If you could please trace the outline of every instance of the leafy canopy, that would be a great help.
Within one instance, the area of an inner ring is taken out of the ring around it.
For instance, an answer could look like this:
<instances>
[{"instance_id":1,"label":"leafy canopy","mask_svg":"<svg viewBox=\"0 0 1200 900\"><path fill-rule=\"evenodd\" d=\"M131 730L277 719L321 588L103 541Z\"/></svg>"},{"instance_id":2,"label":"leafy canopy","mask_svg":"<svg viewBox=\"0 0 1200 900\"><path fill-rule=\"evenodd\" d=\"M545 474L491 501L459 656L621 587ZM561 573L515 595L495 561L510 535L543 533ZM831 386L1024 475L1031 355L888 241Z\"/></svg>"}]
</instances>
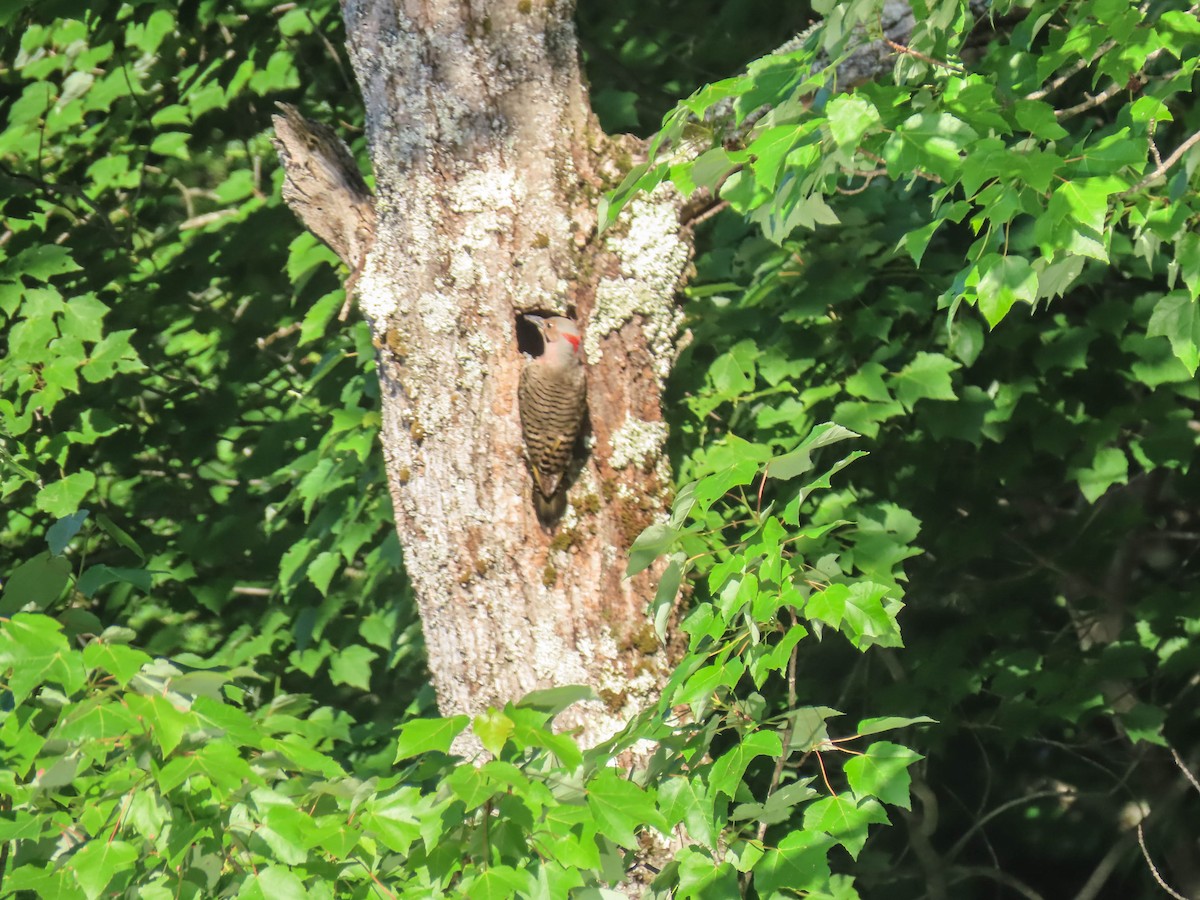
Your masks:
<instances>
[{"instance_id":1,"label":"leafy canopy","mask_svg":"<svg viewBox=\"0 0 1200 900\"><path fill-rule=\"evenodd\" d=\"M426 895L556 897L620 882L641 843L682 829L690 839L656 881L679 897L921 895L938 879L963 898L997 872L1051 896L1073 896L1122 837L1129 802L1145 803L1150 847L1185 839L1195 800L1170 800L1157 746L1194 753L1200 595L1194 558L1198 262L1193 90L1200 26L1184 3L993 4L981 21L968 3L915 4L916 28L878 79L839 85L837 64L881 27L879 3L817 3L824 24L735 77L704 86L665 117L651 157L611 199L609 210L666 179L729 204L705 231L688 302L694 341L678 363L671 409L681 486L670 520L642 535L630 554L633 568L669 558L646 632L664 631L676 590L686 582L685 654L660 703L605 746L585 751L550 726L576 689L536 695L474 719L402 718L431 704L377 450L373 349L364 325L333 322L343 301L333 261L283 210L266 128L272 100L283 99L357 132L334 4L113 4L56 17L54 6L5 12L0 166L6 236L0 244L0 500L0 839L8 849L0 890L53 896ZM644 122L723 53L765 38L753 4L676 5L584 7L584 43L600 111L620 126ZM1121 897L1157 896L1139 855L1123 853L1108 876ZM645 771L626 779L609 762L643 740L658 748ZM479 768L450 754L467 728L495 757ZM680 16L721 25L674 43Z\"/></svg>"}]
</instances>

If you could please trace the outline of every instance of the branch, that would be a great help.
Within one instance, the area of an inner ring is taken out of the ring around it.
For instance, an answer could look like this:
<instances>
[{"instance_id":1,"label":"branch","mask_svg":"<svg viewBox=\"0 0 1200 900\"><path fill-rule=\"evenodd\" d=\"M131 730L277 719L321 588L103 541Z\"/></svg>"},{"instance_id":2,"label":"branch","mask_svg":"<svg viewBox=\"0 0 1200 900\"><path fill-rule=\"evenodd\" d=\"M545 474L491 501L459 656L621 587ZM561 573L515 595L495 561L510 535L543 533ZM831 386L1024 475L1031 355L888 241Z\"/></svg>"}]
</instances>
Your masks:
<instances>
[{"instance_id":1,"label":"branch","mask_svg":"<svg viewBox=\"0 0 1200 900\"><path fill-rule=\"evenodd\" d=\"M1168 814L1171 807L1186 790L1185 782L1177 781L1154 808L1149 809L1133 829L1125 832L1103 857L1073 900L1093 900L1100 892L1120 859L1130 847L1135 839L1154 878L1163 889L1176 898L1182 896L1167 885L1149 856L1144 837L1144 830L1147 824ZM1180 769L1188 783L1200 793L1200 784L1174 748L1168 748L1176 764Z\"/></svg>"},{"instance_id":2,"label":"branch","mask_svg":"<svg viewBox=\"0 0 1200 900\"><path fill-rule=\"evenodd\" d=\"M1123 192L1121 196L1131 194L1140 190L1169 170L1184 154L1200 141L1200 132L1196 132L1186 140L1169 156L1158 166L1131 188Z\"/></svg>"},{"instance_id":3,"label":"branch","mask_svg":"<svg viewBox=\"0 0 1200 900\"><path fill-rule=\"evenodd\" d=\"M1110 848L1102 858L1084 884L1076 894L1072 900L1094 900L1102 889L1121 858L1128 851L1134 836L1130 831L1117 840Z\"/></svg>"},{"instance_id":4,"label":"branch","mask_svg":"<svg viewBox=\"0 0 1200 900\"><path fill-rule=\"evenodd\" d=\"M1069 797L1074 796L1073 792L1061 790L1048 790L1024 795L1001 804L979 818L971 826L959 839L946 855L946 859L954 859L962 851L973 835L994 818L1011 808L1043 799Z\"/></svg>"},{"instance_id":5,"label":"branch","mask_svg":"<svg viewBox=\"0 0 1200 900\"><path fill-rule=\"evenodd\" d=\"M859 25L857 36L859 43L841 59L828 81L841 92L876 78L893 67L897 52L908 40L915 25L915 18L908 0L887 0L879 14L877 39L871 39L865 28ZM744 144L749 133L772 108L766 105L748 114L740 124L735 125L734 98L728 98L709 107L703 120L717 132L725 135L724 144L738 146ZM816 21L807 29L775 49L764 57L780 56L800 50L821 27L822 22ZM827 53L821 51L812 67L812 74L828 69L831 62ZM701 142L681 149L684 156L696 156L708 149L708 145Z\"/></svg>"},{"instance_id":6,"label":"branch","mask_svg":"<svg viewBox=\"0 0 1200 900\"><path fill-rule=\"evenodd\" d=\"M1169 749L1176 764L1188 781L1199 794L1200 792L1200 782L1187 766L1177 751L1173 747Z\"/></svg>"},{"instance_id":7,"label":"branch","mask_svg":"<svg viewBox=\"0 0 1200 900\"><path fill-rule=\"evenodd\" d=\"M1106 53L1113 49L1117 45L1115 40L1107 41L1097 49L1091 58L1081 58L1062 72L1059 76L1043 88L1026 95L1026 99L1035 100L1043 99L1053 92L1061 87L1073 76L1089 66Z\"/></svg>"},{"instance_id":8,"label":"branch","mask_svg":"<svg viewBox=\"0 0 1200 900\"><path fill-rule=\"evenodd\" d=\"M1146 863L1154 879L1164 891L1176 900L1188 900L1190 899L1172 889L1161 876L1150 856L1144 840L1144 833L1142 823L1139 822L1137 826L1137 833L1138 843Z\"/></svg>"},{"instance_id":9,"label":"branch","mask_svg":"<svg viewBox=\"0 0 1200 900\"><path fill-rule=\"evenodd\" d=\"M971 877L983 877L988 878L1010 888L1030 900L1043 900L1042 896L1019 879L999 869L979 866L955 867L955 873L962 876L955 881Z\"/></svg>"},{"instance_id":10,"label":"branch","mask_svg":"<svg viewBox=\"0 0 1200 900\"><path fill-rule=\"evenodd\" d=\"M1097 95L1091 96L1075 106L1054 111L1055 119L1063 120L1106 102L1128 85L1115 82ZM1145 72L1145 66L1159 57L1166 49L1161 47L1148 54L1142 64L1141 72ZM1100 50L1107 52L1103 46ZM1068 74L1074 74L1073 70ZM1061 82L1055 82L1056 86Z\"/></svg>"},{"instance_id":11,"label":"branch","mask_svg":"<svg viewBox=\"0 0 1200 900\"><path fill-rule=\"evenodd\" d=\"M347 302L338 318L345 319L353 289L374 239L375 229L375 210L372 196L347 146L329 126L305 118L291 105L278 103L283 115L272 116L276 136L273 142L285 172L283 199L309 230L332 249L350 270L345 286Z\"/></svg>"},{"instance_id":12,"label":"branch","mask_svg":"<svg viewBox=\"0 0 1200 900\"><path fill-rule=\"evenodd\" d=\"M1124 86L1115 82L1106 89L1095 95L1085 95L1086 99L1078 104L1065 109L1055 110L1054 114L1057 119L1061 120L1069 118L1094 107L1101 105L1106 102L1122 90Z\"/></svg>"}]
</instances>

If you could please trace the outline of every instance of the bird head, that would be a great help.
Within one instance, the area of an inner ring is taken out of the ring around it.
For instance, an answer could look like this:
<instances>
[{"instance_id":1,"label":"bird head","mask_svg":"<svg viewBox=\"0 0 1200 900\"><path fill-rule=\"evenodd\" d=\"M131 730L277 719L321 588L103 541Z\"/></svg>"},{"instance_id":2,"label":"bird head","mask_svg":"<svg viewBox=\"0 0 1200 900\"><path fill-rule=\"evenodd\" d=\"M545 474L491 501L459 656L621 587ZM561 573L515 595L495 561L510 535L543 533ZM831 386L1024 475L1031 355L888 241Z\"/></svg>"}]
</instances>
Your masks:
<instances>
[{"instance_id":1,"label":"bird head","mask_svg":"<svg viewBox=\"0 0 1200 900\"><path fill-rule=\"evenodd\" d=\"M573 320L562 316L544 317L527 313L524 318L533 323L538 329L543 341L544 347L543 359L550 363L563 363L576 358L581 358L581 337L577 323Z\"/></svg>"}]
</instances>

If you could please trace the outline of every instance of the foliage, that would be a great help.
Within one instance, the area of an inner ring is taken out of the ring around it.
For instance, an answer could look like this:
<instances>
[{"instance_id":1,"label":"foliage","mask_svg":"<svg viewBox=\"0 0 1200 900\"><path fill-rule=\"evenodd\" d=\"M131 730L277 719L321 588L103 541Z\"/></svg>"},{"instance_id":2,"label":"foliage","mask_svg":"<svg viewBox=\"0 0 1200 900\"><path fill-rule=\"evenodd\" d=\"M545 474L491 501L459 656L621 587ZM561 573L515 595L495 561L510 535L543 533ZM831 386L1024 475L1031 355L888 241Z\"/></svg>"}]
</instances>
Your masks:
<instances>
[{"instance_id":1,"label":"foliage","mask_svg":"<svg viewBox=\"0 0 1200 900\"><path fill-rule=\"evenodd\" d=\"M694 342L676 367L675 424L679 471L689 478L713 471L726 447L748 441L760 454L790 452L813 423L831 419L866 436L871 453L824 502L856 514L860 531L920 528L921 554L907 565L906 651L853 660L825 645L800 657L796 689L811 696L836 679L840 706L919 711L940 720L919 745L929 758L913 771L922 802L909 821L933 836L918 854L893 830L867 846L853 870L861 890L890 896L991 896L997 881L1033 896L1074 896L1091 877L1115 898L1159 894L1128 828L1144 814L1151 854L1190 856L1197 802L1162 745L1171 744L1196 766L1200 720L1193 683L1200 627L1196 564L1197 344L1189 323L1198 306L1196 134L1200 121L1194 90L1200 22L1180 4L1083 3L992 7L990 19L973 24L966 4L921 5L914 35L896 54L893 76L842 90L834 65L857 35L877 36L878 21L870 4L838 4L800 48L757 61L744 75L703 88L665 117L657 157L633 173L613 204L668 177L682 190L705 186L737 213L716 221L688 296Z\"/></svg>"},{"instance_id":2,"label":"foliage","mask_svg":"<svg viewBox=\"0 0 1200 900\"><path fill-rule=\"evenodd\" d=\"M664 112L674 106L678 98L768 52L808 23L811 13L805 4L780 4L774 0L658 0L653 5L625 0L584 0L578 4L576 19L583 60L588 75L591 105L607 132L649 135Z\"/></svg>"},{"instance_id":3,"label":"foliage","mask_svg":"<svg viewBox=\"0 0 1200 900\"><path fill-rule=\"evenodd\" d=\"M71 546L79 592L62 598L64 605L96 616L95 633L117 620L138 632L138 643L153 654L201 654L227 666L253 665L263 680L351 710L364 725L375 714L397 718L418 692L394 693L389 681L423 681L420 639L401 567L377 440L379 402L367 325L333 321L343 300L331 253L301 231L282 203L269 129L274 98L320 108L324 98L300 87L300 71L344 80L343 61L329 55L323 31L340 26L334 2L287 9L260 3L249 16L212 4L94 4L78 18L36 18L32 9L7 22L0 100L6 123L0 141L5 229L0 266L0 322L6 345L0 365L0 493L8 514L0 525L0 577L16 577L16 563L36 557L48 526L84 507L92 512Z\"/></svg>"},{"instance_id":4,"label":"foliage","mask_svg":"<svg viewBox=\"0 0 1200 900\"><path fill-rule=\"evenodd\" d=\"M1200 572L1197 568L1198 273L1195 74L1200 24L1183 2L1012 3L926 3L890 74L861 85L838 84L836 62L881 27L877 2L815 3L825 22L787 50L699 90L665 118L654 156L611 201L664 181L708 189L731 209L708 226L688 304L694 341L678 363L671 411L680 489L672 518L637 542L633 566L667 554L667 576L651 611L662 633L680 584L687 651L661 702L606 746L584 752L549 726L575 691L536 695L475 720L401 719L431 703L377 451L373 349L364 324L333 322L343 299L333 261L283 209L266 128L274 99L359 132L333 4L150 2L64 10L54 3L0 10L0 167L5 225L0 245L0 581L0 895L373 896L385 893L558 896L618 882L643 843L685 832L688 839L656 884L681 896L935 897L1074 896L1097 874L1109 898L1158 896L1129 827L1142 815L1152 856L1187 861L1200 811L1162 745L1197 763ZM775 45L762 6L747 2L621 3L580 10L596 105L613 127L645 127L671 96L733 67L732 54ZM467 728L496 758L477 768L448 752ZM630 781L610 765L653 740L650 764ZM830 457L854 431L871 456Z\"/></svg>"},{"instance_id":5,"label":"foliage","mask_svg":"<svg viewBox=\"0 0 1200 900\"><path fill-rule=\"evenodd\" d=\"M130 630L111 626L77 649L56 619L22 611L0 622L0 682L5 688L0 751L8 765L0 779L0 840L16 842L0 894L34 890L41 896L93 898L129 889L144 897L368 896L563 897L574 888L619 883L641 847L685 827L691 840L655 880L656 891L678 897L731 896L742 879L764 898L801 890L813 897L856 898L851 877L832 875L826 858L837 844L853 859L863 849L869 824L889 821L884 804L909 808L909 768L920 756L880 734L930 719L869 718L831 738L838 710L804 703L792 684L800 647L822 631L841 632L858 648L899 645L897 568L826 554L813 563L799 550L849 523L806 524L831 475L862 454L852 454L800 488L779 512L724 498L758 478L764 462L746 446L731 454L728 466L680 491L670 525L647 532L633 551L634 569L714 528L728 540L704 566L715 599L695 605L683 624L690 647L660 701L605 745L582 752L570 736L549 730L553 716L575 701L599 702L587 689L555 688L475 718L417 719L399 730L394 774L365 779L346 773L334 749L348 738L348 720L284 694L257 709L246 708L248 669L186 668L129 646ZM764 472L780 483L811 473L818 449L854 436L842 428L822 426L796 452L768 461ZM480 765L449 755L454 740L468 726L490 757ZM612 762L651 741L655 749L645 768L626 778ZM756 691L783 682L787 705L777 709ZM76 520L60 530L45 558L57 562Z\"/></svg>"}]
</instances>

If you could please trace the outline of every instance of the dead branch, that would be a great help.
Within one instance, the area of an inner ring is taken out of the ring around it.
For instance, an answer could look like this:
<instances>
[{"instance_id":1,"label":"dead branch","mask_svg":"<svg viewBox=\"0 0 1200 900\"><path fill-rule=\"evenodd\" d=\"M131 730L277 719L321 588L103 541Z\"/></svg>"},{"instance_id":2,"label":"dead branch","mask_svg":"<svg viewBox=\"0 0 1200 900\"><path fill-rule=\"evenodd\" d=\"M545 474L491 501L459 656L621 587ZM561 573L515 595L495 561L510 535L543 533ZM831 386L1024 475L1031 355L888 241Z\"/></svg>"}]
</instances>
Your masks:
<instances>
[{"instance_id":1,"label":"dead branch","mask_svg":"<svg viewBox=\"0 0 1200 900\"><path fill-rule=\"evenodd\" d=\"M346 302L338 318L345 320L353 289L374 239L375 229L375 210L372 195L348 147L328 125L304 118L294 106L279 102L283 114L272 116L276 134L273 142L285 171L282 193L285 201L309 230L330 247L351 271L345 283Z\"/></svg>"}]
</instances>

